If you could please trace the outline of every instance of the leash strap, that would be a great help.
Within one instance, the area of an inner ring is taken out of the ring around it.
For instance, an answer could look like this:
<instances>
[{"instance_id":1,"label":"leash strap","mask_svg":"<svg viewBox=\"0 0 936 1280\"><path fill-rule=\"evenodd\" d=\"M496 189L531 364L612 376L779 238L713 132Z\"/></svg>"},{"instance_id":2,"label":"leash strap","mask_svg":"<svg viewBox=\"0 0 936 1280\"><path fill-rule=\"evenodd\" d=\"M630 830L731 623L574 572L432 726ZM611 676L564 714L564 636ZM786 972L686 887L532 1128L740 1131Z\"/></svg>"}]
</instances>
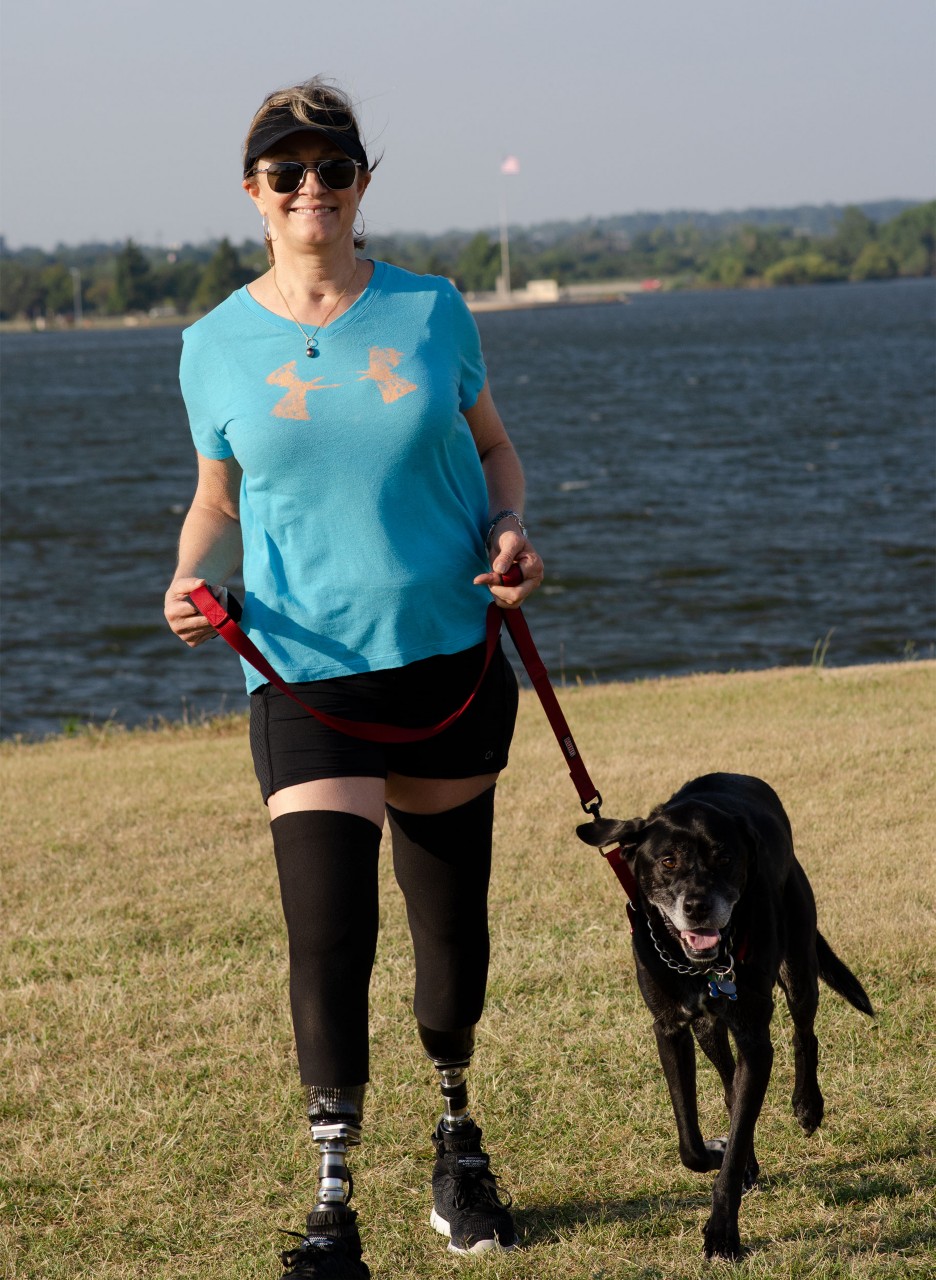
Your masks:
<instances>
[{"instance_id":1,"label":"leash strap","mask_svg":"<svg viewBox=\"0 0 936 1280\"><path fill-rule=\"evenodd\" d=\"M627 909L631 930L633 934L633 921L636 910L635 903L637 899L637 887L635 878L628 864L620 845L600 851L616 875L621 886L628 898Z\"/></svg>"},{"instance_id":2,"label":"leash strap","mask_svg":"<svg viewBox=\"0 0 936 1280\"><path fill-rule=\"evenodd\" d=\"M527 623L520 609L503 611L507 629L537 693L569 768L570 776L577 791L583 808L588 814L597 815L601 805L601 797L588 774L548 676L548 672L538 653Z\"/></svg>"},{"instance_id":3,"label":"leash strap","mask_svg":"<svg viewBox=\"0 0 936 1280\"><path fill-rule=\"evenodd\" d=\"M548 677L548 672L537 650L527 623L520 609L504 611L507 629L538 695L544 711L569 767L570 776L577 790L583 809L595 819L599 816L602 799L587 771ZM600 850L614 872L628 898L628 911L632 915L637 897L636 880L619 844Z\"/></svg>"},{"instance_id":4,"label":"leash strap","mask_svg":"<svg viewBox=\"0 0 936 1280\"><path fill-rule=\"evenodd\" d=\"M400 744L423 741L440 733L458 719L472 702L491 662L499 637L502 611L494 604L489 605L486 621L486 647L483 667L475 686L464 704L438 724L426 727L410 728L353 720L329 715L307 704L290 689L237 623L219 603L207 586L194 588L190 595L191 601L231 647L273 685L319 721L344 734L375 742Z\"/></svg>"}]
</instances>

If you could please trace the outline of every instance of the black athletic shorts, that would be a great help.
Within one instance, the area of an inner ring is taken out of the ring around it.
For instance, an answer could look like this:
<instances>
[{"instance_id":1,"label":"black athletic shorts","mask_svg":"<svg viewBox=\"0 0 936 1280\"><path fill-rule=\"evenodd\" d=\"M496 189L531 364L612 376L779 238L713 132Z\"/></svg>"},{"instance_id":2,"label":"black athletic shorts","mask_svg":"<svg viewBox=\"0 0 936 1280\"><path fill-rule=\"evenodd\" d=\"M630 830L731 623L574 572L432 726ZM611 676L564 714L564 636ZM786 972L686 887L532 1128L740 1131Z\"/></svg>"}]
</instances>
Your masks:
<instances>
[{"instance_id":1,"label":"black athletic shorts","mask_svg":"<svg viewBox=\"0 0 936 1280\"><path fill-rule=\"evenodd\" d=\"M265 804L273 792L307 781L339 777L385 777L391 772L418 778L465 778L498 772L506 766L517 712L518 692L516 677L499 644L483 681L468 710L446 730L421 742L405 744L374 743L341 733L323 724L269 683L250 694L250 740L254 765ZM403 667L290 685L303 701L332 716L404 727L422 727L439 723L465 702L476 682L484 661L484 643L457 654L434 656Z\"/></svg>"}]
</instances>

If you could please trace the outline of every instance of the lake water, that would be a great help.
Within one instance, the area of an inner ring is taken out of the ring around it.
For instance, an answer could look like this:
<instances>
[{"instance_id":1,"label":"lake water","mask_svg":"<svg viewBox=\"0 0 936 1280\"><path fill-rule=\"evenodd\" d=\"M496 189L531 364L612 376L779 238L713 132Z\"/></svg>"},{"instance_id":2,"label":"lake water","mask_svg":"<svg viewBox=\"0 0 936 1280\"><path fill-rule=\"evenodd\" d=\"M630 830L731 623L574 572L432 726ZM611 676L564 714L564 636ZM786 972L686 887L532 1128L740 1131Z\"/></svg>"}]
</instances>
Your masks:
<instances>
[{"instance_id":1,"label":"lake water","mask_svg":"<svg viewBox=\"0 0 936 1280\"><path fill-rule=\"evenodd\" d=\"M934 575L934 349L936 286L931 280L749 292L690 293L640 297L631 302L479 315L494 395L526 466L530 533L547 564L547 586L524 610L553 681L604 680L809 663L816 643L828 639L828 666L933 655L936 630ZM2 444L3 735L49 733L79 721L136 723L246 706L237 658L219 642L190 652L167 631L160 612L181 519L194 488L194 459L177 384L179 328L7 334L1 344L4 420Z\"/></svg>"}]
</instances>

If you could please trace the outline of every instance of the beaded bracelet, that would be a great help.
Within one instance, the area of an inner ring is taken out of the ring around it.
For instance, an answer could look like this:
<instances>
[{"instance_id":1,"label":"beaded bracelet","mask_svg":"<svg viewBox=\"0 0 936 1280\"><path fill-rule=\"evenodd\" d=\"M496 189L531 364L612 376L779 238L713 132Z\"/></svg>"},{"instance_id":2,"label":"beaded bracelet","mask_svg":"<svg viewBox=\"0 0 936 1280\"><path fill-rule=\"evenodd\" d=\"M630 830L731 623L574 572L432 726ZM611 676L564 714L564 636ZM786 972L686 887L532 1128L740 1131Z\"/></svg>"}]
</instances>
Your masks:
<instances>
[{"instance_id":1,"label":"beaded bracelet","mask_svg":"<svg viewBox=\"0 0 936 1280\"><path fill-rule=\"evenodd\" d=\"M509 517L514 519L519 526L521 534L526 537L526 527L520 515L515 511L511 509L503 509L497 513L490 523L485 540L485 548L490 551L491 542L494 531L497 525L503 520Z\"/></svg>"}]
</instances>

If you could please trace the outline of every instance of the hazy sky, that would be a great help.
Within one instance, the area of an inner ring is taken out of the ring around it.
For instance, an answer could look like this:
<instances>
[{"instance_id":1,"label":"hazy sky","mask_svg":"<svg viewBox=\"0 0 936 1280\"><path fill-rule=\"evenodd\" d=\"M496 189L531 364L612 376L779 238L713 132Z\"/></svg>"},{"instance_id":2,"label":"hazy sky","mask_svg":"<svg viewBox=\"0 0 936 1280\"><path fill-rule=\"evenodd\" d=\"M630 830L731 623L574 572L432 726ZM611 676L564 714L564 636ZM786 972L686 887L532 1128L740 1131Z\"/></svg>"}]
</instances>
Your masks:
<instances>
[{"instance_id":1,"label":"hazy sky","mask_svg":"<svg viewBox=\"0 0 936 1280\"><path fill-rule=\"evenodd\" d=\"M370 233L496 226L502 196L513 223L676 208L716 209L898 198L932 198L936 192L932 125L936 117L936 5L933 0L405 0L301 0L6 0L2 28L2 195L0 229L12 247L133 238L148 244L259 236L259 220L240 187L240 145L252 114L267 91L321 72L337 78L360 102L366 134L384 158L364 202ZM520 175L501 177L499 164L507 153L519 157Z\"/></svg>"}]
</instances>

